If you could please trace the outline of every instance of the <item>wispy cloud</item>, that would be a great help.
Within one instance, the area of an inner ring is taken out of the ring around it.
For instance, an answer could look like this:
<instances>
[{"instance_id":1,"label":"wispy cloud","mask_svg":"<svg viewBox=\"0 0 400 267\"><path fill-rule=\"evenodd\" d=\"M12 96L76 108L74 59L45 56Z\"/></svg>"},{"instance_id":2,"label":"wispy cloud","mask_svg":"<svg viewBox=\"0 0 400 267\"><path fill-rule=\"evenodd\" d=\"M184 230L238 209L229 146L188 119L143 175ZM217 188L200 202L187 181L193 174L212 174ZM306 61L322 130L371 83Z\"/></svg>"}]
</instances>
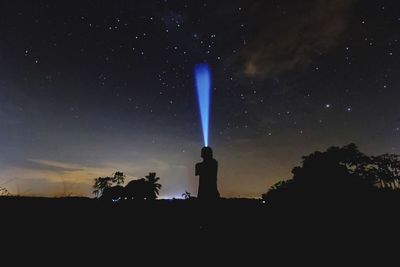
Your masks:
<instances>
[{"instance_id":1,"label":"wispy cloud","mask_svg":"<svg viewBox=\"0 0 400 267\"><path fill-rule=\"evenodd\" d=\"M40 169L45 169L51 171L63 171L68 172L81 171L86 167L80 164L66 163L62 162L54 161L39 159L28 159L27 161L31 163L33 163L31 167L35 168L36 167Z\"/></svg>"},{"instance_id":2,"label":"wispy cloud","mask_svg":"<svg viewBox=\"0 0 400 267\"><path fill-rule=\"evenodd\" d=\"M254 39L250 41L248 48L244 51L243 55L245 62L244 73L249 76L266 77L279 74L298 68L300 68L308 64L313 56L319 53L324 53L336 46L343 32L347 29L352 7L355 0L309 0L290 3L288 14L271 19L268 15L264 16L264 21L260 22L259 31ZM253 7L253 12L266 12L264 5L257 2Z\"/></svg>"}]
</instances>

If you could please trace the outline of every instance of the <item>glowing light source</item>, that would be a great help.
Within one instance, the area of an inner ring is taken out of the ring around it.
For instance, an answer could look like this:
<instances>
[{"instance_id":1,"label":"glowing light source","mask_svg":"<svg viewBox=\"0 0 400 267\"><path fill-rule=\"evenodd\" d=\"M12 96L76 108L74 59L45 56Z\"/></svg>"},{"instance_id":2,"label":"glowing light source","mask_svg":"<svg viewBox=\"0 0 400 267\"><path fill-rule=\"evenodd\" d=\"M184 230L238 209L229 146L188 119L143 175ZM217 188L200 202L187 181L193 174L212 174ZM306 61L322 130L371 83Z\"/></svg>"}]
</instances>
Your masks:
<instances>
[{"instance_id":1,"label":"glowing light source","mask_svg":"<svg viewBox=\"0 0 400 267\"><path fill-rule=\"evenodd\" d=\"M197 64L195 67L195 73L197 92L198 101L203 133L204 146L208 146L209 119L210 101L211 84L211 80L209 66L206 64Z\"/></svg>"}]
</instances>

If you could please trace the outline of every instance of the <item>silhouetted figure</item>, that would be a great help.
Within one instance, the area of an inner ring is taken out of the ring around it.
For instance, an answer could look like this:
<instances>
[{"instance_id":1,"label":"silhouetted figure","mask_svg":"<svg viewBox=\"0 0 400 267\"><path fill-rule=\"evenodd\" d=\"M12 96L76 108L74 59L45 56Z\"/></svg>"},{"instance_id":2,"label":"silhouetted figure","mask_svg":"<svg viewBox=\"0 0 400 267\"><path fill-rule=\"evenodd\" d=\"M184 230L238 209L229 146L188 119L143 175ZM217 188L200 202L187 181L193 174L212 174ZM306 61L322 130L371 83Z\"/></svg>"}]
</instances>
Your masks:
<instances>
[{"instance_id":1,"label":"silhouetted figure","mask_svg":"<svg viewBox=\"0 0 400 267\"><path fill-rule=\"evenodd\" d=\"M203 158L203 162L197 163L195 167L195 175L199 177L198 199L205 200L209 200L218 199L220 196L217 187L217 177L218 163L213 157L213 153L211 147L203 147L201 151L201 157Z\"/></svg>"}]
</instances>

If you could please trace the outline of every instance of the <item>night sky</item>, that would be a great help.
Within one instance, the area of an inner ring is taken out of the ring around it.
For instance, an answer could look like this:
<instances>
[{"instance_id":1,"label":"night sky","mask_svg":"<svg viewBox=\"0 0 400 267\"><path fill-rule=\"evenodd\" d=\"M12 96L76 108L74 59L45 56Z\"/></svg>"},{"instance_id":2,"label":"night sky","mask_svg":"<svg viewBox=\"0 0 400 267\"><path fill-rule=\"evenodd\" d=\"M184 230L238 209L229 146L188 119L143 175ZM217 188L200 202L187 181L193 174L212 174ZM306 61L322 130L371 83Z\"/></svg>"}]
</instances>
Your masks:
<instances>
[{"instance_id":1,"label":"night sky","mask_svg":"<svg viewBox=\"0 0 400 267\"><path fill-rule=\"evenodd\" d=\"M239 1L50 1L2 1L0 5L0 184L14 194L33 195L91 195L93 179L99 176L108 176L117 171L123 171L130 179L144 177L149 171L156 171L163 186L160 197L180 197L186 190L196 196L198 179L194 174L194 164L200 160L200 150L203 144L194 80L194 65L208 62L212 73L212 102L210 122L210 144L219 163L219 190L224 197L258 197L278 180L290 178L291 168L300 163L301 156L334 145L344 145L354 141L364 153L400 153L400 4L398 0L378 1L369 0Z\"/></svg>"}]
</instances>

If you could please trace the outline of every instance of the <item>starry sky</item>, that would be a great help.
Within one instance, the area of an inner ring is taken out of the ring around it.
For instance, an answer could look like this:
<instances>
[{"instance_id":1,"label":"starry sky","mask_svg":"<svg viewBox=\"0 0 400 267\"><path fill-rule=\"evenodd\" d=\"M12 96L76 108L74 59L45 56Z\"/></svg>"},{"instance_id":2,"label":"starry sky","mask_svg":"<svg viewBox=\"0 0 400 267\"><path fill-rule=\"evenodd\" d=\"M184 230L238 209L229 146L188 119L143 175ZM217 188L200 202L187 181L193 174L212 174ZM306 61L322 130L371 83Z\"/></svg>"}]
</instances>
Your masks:
<instances>
[{"instance_id":1,"label":"starry sky","mask_svg":"<svg viewBox=\"0 0 400 267\"><path fill-rule=\"evenodd\" d=\"M179 197L187 190L196 196L198 181L194 174L194 164L200 160L202 136L194 82L194 65L208 62L212 73L212 102L210 122L210 144L219 163L219 190L224 197L258 197L278 180L290 178L291 168L300 163L301 156L334 145L344 145L354 141L365 153L375 154L400 152L400 89L400 3L395 0L313 0L295 1L285 0L177 1L173 0L143 1L15 1L0 2L0 184L14 194L55 196L66 195L91 195L93 179L99 176L108 176L117 171L123 171L129 179L142 177L151 171L156 171L163 186L160 196L164 198Z\"/></svg>"}]
</instances>

